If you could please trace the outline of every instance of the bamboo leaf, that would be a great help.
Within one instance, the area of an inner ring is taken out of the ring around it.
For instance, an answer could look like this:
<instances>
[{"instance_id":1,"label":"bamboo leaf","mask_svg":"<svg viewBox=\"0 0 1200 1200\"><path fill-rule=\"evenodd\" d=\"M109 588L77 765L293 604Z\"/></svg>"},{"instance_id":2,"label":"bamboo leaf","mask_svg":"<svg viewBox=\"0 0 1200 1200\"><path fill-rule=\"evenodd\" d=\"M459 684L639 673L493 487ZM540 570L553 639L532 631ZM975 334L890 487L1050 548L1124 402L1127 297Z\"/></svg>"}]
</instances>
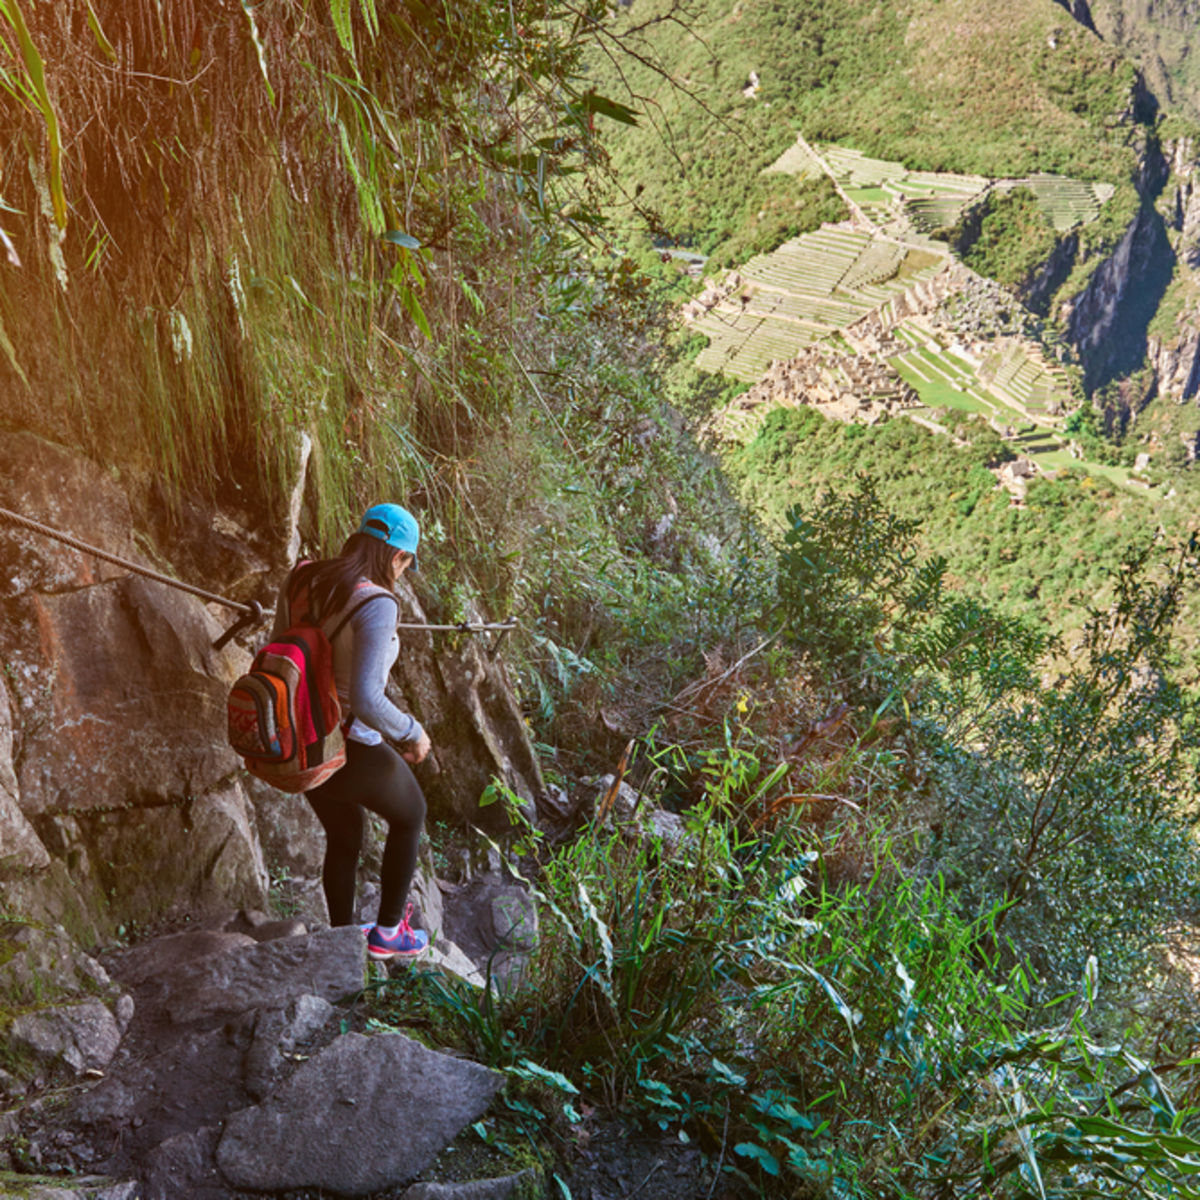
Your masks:
<instances>
[{"instance_id":1,"label":"bamboo leaf","mask_svg":"<svg viewBox=\"0 0 1200 1200\"><path fill-rule=\"evenodd\" d=\"M356 63L356 54L354 40L350 4L350 0L330 0L330 13L338 40L352 61Z\"/></svg>"},{"instance_id":2,"label":"bamboo leaf","mask_svg":"<svg viewBox=\"0 0 1200 1200\"><path fill-rule=\"evenodd\" d=\"M412 250L421 249L421 242L410 234L397 230L386 230L382 236L384 241Z\"/></svg>"},{"instance_id":3,"label":"bamboo leaf","mask_svg":"<svg viewBox=\"0 0 1200 1200\"><path fill-rule=\"evenodd\" d=\"M486 307L485 303L478 293L464 278L459 281L462 291L478 315L484 315L486 311Z\"/></svg>"},{"instance_id":4,"label":"bamboo leaf","mask_svg":"<svg viewBox=\"0 0 1200 1200\"><path fill-rule=\"evenodd\" d=\"M624 124L637 126L639 122L639 115L637 111L624 104L610 99L593 92L587 92L579 98L578 106L582 111L602 115Z\"/></svg>"},{"instance_id":5,"label":"bamboo leaf","mask_svg":"<svg viewBox=\"0 0 1200 1200\"><path fill-rule=\"evenodd\" d=\"M51 102L46 86L44 62L29 32L18 0L0 0L0 14L8 20L17 37L34 106L39 110L46 125L50 157L50 174L49 187L55 223L60 231L65 230L67 222L66 204L62 178L61 139L56 110Z\"/></svg>"},{"instance_id":6,"label":"bamboo leaf","mask_svg":"<svg viewBox=\"0 0 1200 1200\"><path fill-rule=\"evenodd\" d=\"M563 1093L573 1095L578 1095L579 1091L571 1081L562 1073L548 1069L526 1057L519 1060L516 1068L509 1068L510 1073L527 1078L534 1078Z\"/></svg>"},{"instance_id":7,"label":"bamboo leaf","mask_svg":"<svg viewBox=\"0 0 1200 1200\"><path fill-rule=\"evenodd\" d=\"M372 38L378 37L379 32L379 23L375 0L361 0L360 6L366 26Z\"/></svg>"}]
</instances>

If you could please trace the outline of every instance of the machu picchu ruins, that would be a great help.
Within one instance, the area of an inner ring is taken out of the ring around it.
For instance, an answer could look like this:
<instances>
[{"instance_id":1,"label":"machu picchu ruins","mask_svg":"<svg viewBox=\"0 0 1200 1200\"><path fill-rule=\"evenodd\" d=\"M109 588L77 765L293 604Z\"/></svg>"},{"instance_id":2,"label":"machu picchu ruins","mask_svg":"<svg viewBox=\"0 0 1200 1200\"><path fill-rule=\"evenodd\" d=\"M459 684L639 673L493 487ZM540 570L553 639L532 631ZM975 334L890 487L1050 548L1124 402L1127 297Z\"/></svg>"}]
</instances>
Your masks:
<instances>
[{"instance_id":1,"label":"machu picchu ruins","mask_svg":"<svg viewBox=\"0 0 1200 1200\"><path fill-rule=\"evenodd\" d=\"M916 172L839 147L817 149L800 139L768 170L801 175L823 170L851 203L852 218L794 238L718 277L710 277L680 312L683 325L707 338L696 365L751 385L707 431L717 437L745 438L773 406L811 405L836 420L873 425L901 415L942 432L939 411L956 409L982 416L1003 438L1035 438L1042 452L1067 453L1058 431L1077 398L1066 366L1070 351L1047 333L1045 321L1025 307L1011 290L976 273L952 256L946 245L927 236L936 209L938 223L990 190L1028 185L1060 230L1094 219L1109 193L1102 188L1049 176L1004 180Z\"/></svg>"}]
</instances>

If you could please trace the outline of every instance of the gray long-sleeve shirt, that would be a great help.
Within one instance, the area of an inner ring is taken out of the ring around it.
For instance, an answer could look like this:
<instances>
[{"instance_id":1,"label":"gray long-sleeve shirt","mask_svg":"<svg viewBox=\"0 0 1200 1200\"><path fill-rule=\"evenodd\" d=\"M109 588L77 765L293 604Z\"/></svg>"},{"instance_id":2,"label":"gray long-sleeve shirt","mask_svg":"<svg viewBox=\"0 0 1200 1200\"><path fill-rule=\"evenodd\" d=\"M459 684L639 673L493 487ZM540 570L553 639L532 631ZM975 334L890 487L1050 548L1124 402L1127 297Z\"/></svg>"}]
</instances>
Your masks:
<instances>
[{"instance_id":1,"label":"gray long-sleeve shirt","mask_svg":"<svg viewBox=\"0 0 1200 1200\"><path fill-rule=\"evenodd\" d=\"M365 744L379 744L384 736L395 742L410 743L418 740L424 732L418 721L392 704L385 691L388 676L399 652L398 622L399 606L394 596L381 589L363 604L357 595L350 605L361 604L332 641L334 676L343 711L354 714L348 737ZM277 603L272 637L279 636L292 624L286 584Z\"/></svg>"}]
</instances>

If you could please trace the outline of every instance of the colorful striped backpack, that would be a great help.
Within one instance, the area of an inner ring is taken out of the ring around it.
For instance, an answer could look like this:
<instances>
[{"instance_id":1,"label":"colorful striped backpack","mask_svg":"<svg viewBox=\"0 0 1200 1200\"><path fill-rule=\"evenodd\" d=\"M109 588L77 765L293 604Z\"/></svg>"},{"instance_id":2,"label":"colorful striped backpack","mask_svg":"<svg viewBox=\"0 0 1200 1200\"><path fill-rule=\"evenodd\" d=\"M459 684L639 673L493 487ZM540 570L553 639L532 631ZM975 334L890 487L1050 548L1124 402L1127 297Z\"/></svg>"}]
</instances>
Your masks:
<instances>
[{"instance_id":1,"label":"colorful striped backpack","mask_svg":"<svg viewBox=\"0 0 1200 1200\"><path fill-rule=\"evenodd\" d=\"M348 605L325 621L314 621L307 612L307 596L303 589L289 599L290 626L282 635L265 645L254 658L250 671L234 682L227 699L229 743L242 758L248 772L286 793L311 791L334 774L346 761L344 720L333 671L332 643L356 611L378 595L390 595L385 589L364 581L358 585Z\"/></svg>"}]
</instances>

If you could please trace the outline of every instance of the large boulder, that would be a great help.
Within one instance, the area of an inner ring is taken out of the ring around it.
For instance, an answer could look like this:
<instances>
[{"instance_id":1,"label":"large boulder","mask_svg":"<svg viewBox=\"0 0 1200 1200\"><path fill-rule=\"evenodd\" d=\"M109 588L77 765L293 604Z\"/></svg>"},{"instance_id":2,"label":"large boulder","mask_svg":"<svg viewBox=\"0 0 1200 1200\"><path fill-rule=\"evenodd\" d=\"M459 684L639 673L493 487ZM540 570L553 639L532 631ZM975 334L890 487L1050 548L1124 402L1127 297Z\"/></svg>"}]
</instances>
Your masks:
<instances>
[{"instance_id":1,"label":"large boulder","mask_svg":"<svg viewBox=\"0 0 1200 1200\"><path fill-rule=\"evenodd\" d=\"M79 949L64 930L19 922L4 922L0 924L0 1050L19 1073L4 1091L22 1091L20 1077L40 1073L77 1075L105 1068L113 1057L134 1014L134 1001L110 977L101 964Z\"/></svg>"},{"instance_id":2,"label":"large boulder","mask_svg":"<svg viewBox=\"0 0 1200 1200\"><path fill-rule=\"evenodd\" d=\"M0 648L16 698L14 717L19 725L22 753L17 775L21 807L28 816L104 808L146 807L208 791L233 773L240 764L226 744L225 703L228 687L244 667L244 654L234 651L215 652L210 644L221 628L196 598L157 582L131 576L59 593L34 593L0 602Z\"/></svg>"},{"instance_id":3,"label":"large boulder","mask_svg":"<svg viewBox=\"0 0 1200 1200\"><path fill-rule=\"evenodd\" d=\"M110 1009L98 999L85 999L75 1003L55 1005L16 1016L8 1030L8 1045L11 1052L28 1054L51 1065L62 1064L76 1075L105 1068L117 1051L121 1038L120 1026Z\"/></svg>"},{"instance_id":4,"label":"large boulder","mask_svg":"<svg viewBox=\"0 0 1200 1200\"><path fill-rule=\"evenodd\" d=\"M347 926L298 937L243 945L182 964L170 974L161 976L161 994L154 999L174 1022L181 1023L263 1007L277 1007L306 994L330 1001L340 1000L363 989L366 960L366 940L356 927Z\"/></svg>"},{"instance_id":5,"label":"large boulder","mask_svg":"<svg viewBox=\"0 0 1200 1200\"><path fill-rule=\"evenodd\" d=\"M500 1086L503 1077L482 1066L428 1049L399 1033L369 1037L347 1033L304 1064L263 1104L232 1115L227 1122L216 1153L221 1174L235 1187L260 1191L317 1188L348 1196L364 1195L408 1181L424 1170L461 1129L484 1113Z\"/></svg>"}]
</instances>

